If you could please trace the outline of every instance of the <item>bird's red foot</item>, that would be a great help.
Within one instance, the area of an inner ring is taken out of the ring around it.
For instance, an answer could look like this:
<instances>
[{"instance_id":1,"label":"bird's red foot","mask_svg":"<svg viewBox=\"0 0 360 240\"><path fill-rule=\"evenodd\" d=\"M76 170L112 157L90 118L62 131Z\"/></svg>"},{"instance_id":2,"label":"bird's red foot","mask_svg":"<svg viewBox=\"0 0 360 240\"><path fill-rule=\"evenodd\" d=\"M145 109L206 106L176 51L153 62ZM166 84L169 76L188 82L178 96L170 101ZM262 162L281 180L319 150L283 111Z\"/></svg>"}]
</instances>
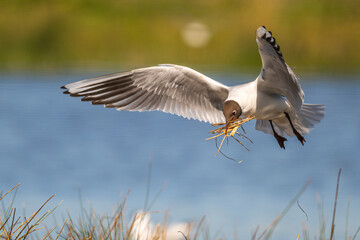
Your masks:
<instances>
[{"instance_id":1,"label":"bird's red foot","mask_svg":"<svg viewBox=\"0 0 360 240\"><path fill-rule=\"evenodd\" d=\"M274 135L274 136L278 142L281 148L285 149L285 147L284 142L288 140L287 139L277 134Z\"/></svg>"},{"instance_id":2,"label":"bird's red foot","mask_svg":"<svg viewBox=\"0 0 360 240\"><path fill-rule=\"evenodd\" d=\"M285 147L284 142L288 140L287 139L279 135L275 130L273 125L272 120L269 120L269 121L271 125L271 127L273 131L274 136L278 142L278 144L279 144L281 148L285 149Z\"/></svg>"},{"instance_id":3,"label":"bird's red foot","mask_svg":"<svg viewBox=\"0 0 360 240\"><path fill-rule=\"evenodd\" d=\"M296 131L295 134L296 136L303 146L304 146L304 144L306 141L304 137L299 133Z\"/></svg>"}]
</instances>

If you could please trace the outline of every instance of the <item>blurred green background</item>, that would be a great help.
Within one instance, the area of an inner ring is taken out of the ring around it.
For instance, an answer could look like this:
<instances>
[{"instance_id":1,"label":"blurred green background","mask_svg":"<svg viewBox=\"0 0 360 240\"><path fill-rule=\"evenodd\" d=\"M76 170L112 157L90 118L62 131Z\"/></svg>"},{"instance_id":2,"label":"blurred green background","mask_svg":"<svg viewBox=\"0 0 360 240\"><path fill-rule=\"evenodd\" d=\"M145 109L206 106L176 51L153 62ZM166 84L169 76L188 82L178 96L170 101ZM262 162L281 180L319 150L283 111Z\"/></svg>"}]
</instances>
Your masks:
<instances>
[{"instance_id":1,"label":"blurred green background","mask_svg":"<svg viewBox=\"0 0 360 240\"><path fill-rule=\"evenodd\" d=\"M305 0L301 1L289 0L262 1L220 0L70 0L55 1L49 0L1 0L0 5L0 70L5 71L90 68L102 69L106 68L119 69L141 67L163 63L176 63L203 70L228 70L236 72L246 72L259 71L260 61L255 40L255 30L263 24L272 31L288 64L302 72L358 73L360 64L360 0Z\"/></svg>"}]
</instances>

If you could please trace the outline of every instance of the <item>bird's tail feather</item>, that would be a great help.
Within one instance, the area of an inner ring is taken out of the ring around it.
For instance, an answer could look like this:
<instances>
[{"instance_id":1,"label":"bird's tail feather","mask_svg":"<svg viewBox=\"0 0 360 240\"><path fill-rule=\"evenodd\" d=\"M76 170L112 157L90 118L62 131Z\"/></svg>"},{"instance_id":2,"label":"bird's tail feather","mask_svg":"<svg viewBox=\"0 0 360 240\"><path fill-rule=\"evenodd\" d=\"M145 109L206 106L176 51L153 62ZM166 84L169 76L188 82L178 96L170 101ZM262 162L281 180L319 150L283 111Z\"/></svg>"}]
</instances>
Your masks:
<instances>
[{"instance_id":1,"label":"bird's tail feather","mask_svg":"<svg viewBox=\"0 0 360 240\"><path fill-rule=\"evenodd\" d=\"M324 116L325 114L325 105L317 104L303 104L301 110L300 118L299 118L301 125L302 125L307 128L309 128L309 130L313 128L315 124L319 123Z\"/></svg>"},{"instance_id":2,"label":"bird's tail feather","mask_svg":"<svg viewBox=\"0 0 360 240\"><path fill-rule=\"evenodd\" d=\"M295 113L290 115L291 120L295 128L300 134L304 135L309 133L311 129L313 129L315 124L319 123L325 114L325 105L317 104L303 104L300 113ZM290 136L294 136L291 126L288 120L285 116L272 120L275 131L282 136L286 135ZM269 120L257 120L256 125L256 130L262 131L268 134L274 134L270 124Z\"/></svg>"}]
</instances>

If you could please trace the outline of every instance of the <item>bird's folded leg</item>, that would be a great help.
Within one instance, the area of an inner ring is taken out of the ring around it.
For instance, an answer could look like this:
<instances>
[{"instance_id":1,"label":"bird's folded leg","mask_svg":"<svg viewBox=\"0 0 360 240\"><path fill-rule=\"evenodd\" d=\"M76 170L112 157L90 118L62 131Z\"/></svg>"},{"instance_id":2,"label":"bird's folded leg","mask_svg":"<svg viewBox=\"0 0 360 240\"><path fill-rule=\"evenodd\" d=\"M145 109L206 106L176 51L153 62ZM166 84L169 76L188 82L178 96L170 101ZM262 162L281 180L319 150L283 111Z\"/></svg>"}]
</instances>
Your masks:
<instances>
[{"instance_id":1,"label":"bird's folded leg","mask_svg":"<svg viewBox=\"0 0 360 240\"><path fill-rule=\"evenodd\" d=\"M284 142L288 140L286 138L279 135L275 130L273 126L273 124L271 120L269 120L273 131L274 136L278 142L278 144L279 144L281 148L285 149L285 145Z\"/></svg>"},{"instance_id":2,"label":"bird's folded leg","mask_svg":"<svg viewBox=\"0 0 360 240\"><path fill-rule=\"evenodd\" d=\"M290 118L289 114L285 112L284 113L290 124L292 128L293 132L297 138L301 143L303 146L305 141L306 142L305 138L295 129Z\"/></svg>"}]
</instances>

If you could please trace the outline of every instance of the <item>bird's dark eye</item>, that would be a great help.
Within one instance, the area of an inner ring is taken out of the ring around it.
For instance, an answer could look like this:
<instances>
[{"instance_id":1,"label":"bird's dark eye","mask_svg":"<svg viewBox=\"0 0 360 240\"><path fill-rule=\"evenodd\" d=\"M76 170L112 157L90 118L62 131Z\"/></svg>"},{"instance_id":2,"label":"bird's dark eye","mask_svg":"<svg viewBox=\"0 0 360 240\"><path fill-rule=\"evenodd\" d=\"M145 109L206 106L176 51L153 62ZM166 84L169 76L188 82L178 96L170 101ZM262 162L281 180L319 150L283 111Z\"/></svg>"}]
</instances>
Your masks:
<instances>
[{"instance_id":1,"label":"bird's dark eye","mask_svg":"<svg viewBox=\"0 0 360 240\"><path fill-rule=\"evenodd\" d=\"M236 111L235 109L232 113L232 115L236 115Z\"/></svg>"}]
</instances>

